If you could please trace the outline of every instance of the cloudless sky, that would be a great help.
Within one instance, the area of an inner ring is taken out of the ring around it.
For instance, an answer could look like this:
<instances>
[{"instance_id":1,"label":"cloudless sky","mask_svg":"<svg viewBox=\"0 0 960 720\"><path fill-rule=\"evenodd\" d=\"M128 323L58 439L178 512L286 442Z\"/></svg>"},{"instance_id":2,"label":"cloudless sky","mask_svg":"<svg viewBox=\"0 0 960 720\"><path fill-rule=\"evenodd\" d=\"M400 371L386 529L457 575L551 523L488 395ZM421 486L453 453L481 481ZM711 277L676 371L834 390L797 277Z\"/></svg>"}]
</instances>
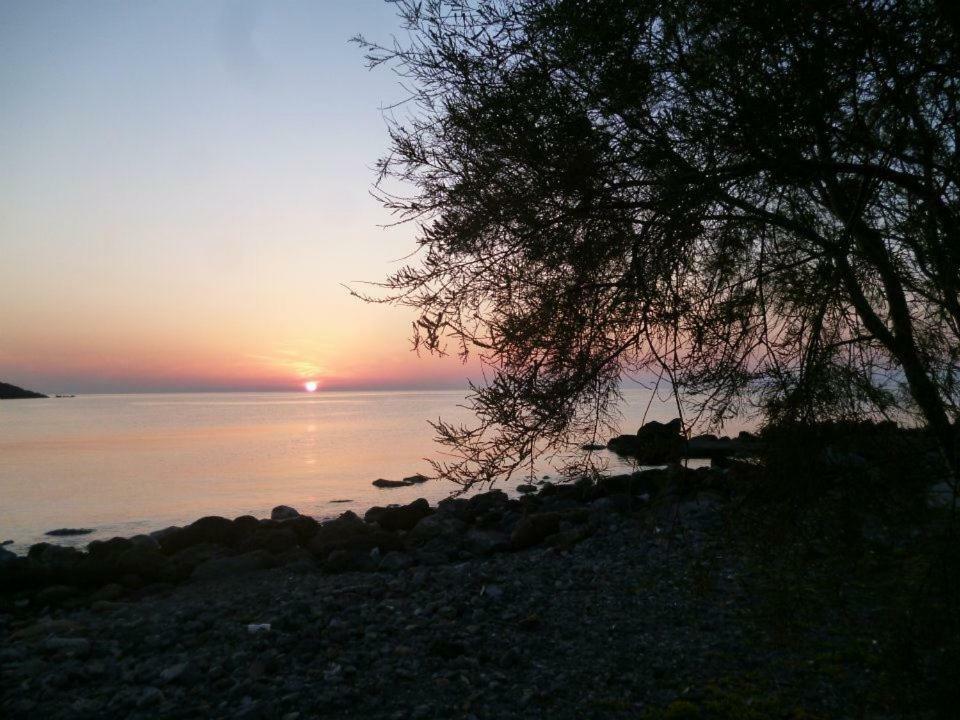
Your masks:
<instances>
[{"instance_id":1,"label":"cloudless sky","mask_svg":"<svg viewBox=\"0 0 960 720\"><path fill-rule=\"evenodd\" d=\"M401 29L392 8L380 0L248 0L0 2L0 380L49 392L92 392L212 389L293 389L311 378L324 387L372 388L462 386L468 370L455 359L419 358L409 350L410 312L399 308L366 305L350 297L340 283L384 278L414 247L412 227L381 229L391 219L370 195L374 163L387 147L386 127L380 108L404 97L390 70L367 71L359 48L347 41L357 33L384 41Z\"/></svg>"}]
</instances>

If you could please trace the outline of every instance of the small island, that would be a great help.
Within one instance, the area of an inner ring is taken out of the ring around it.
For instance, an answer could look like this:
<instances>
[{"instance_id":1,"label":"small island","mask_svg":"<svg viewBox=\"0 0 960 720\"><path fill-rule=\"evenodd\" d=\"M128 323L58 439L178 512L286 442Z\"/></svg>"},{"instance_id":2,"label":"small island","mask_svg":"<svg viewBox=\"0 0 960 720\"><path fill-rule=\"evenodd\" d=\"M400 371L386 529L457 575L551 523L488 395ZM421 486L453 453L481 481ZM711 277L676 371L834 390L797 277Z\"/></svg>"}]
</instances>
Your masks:
<instances>
[{"instance_id":1,"label":"small island","mask_svg":"<svg viewBox=\"0 0 960 720\"><path fill-rule=\"evenodd\" d=\"M11 384L0 382L0 400L19 399L47 398L47 395L33 391L27 390Z\"/></svg>"}]
</instances>

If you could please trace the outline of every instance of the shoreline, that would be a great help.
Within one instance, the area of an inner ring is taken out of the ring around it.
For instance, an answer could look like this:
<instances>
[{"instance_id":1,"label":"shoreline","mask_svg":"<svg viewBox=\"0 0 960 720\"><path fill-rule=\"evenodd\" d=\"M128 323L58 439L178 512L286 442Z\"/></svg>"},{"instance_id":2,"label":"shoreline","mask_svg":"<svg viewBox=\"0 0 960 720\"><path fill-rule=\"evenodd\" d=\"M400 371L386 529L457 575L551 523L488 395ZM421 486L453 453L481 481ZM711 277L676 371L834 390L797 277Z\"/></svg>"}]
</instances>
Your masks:
<instances>
[{"instance_id":1,"label":"shoreline","mask_svg":"<svg viewBox=\"0 0 960 720\"><path fill-rule=\"evenodd\" d=\"M13 716L40 714L50 718L238 717L283 720L314 718L381 718L385 720L611 718L654 720L846 716L852 708L872 708L893 691L860 648L877 640L876 604L887 600L889 579L877 576L875 589L863 595L859 577L842 577L854 587L838 616L832 584L805 603L786 644L774 609L795 585L776 563L768 569L730 530L745 519L738 507L765 474L755 466L735 462L727 468L667 468L543 487L518 499L498 490L430 505L424 499L399 506L370 508L362 519L350 511L324 524L279 505L270 520L209 518L144 537L96 542L88 553L48 545L13 563L39 572L12 574L9 556L0 562L0 710ZM870 557L897 557L916 540L910 528L898 535L877 535L874 518L865 519L863 533Z\"/></svg>"}]
</instances>

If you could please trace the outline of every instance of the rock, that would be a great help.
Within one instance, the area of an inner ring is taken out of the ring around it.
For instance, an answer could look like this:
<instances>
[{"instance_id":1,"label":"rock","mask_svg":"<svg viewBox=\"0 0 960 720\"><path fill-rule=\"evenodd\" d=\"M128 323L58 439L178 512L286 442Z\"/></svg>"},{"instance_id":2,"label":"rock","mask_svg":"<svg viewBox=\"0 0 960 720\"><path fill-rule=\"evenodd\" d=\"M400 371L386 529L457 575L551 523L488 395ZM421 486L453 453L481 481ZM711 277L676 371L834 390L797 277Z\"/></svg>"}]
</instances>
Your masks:
<instances>
[{"instance_id":1,"label":"rock","mask_svg":"<svg viewBox=\"0 0 960 720\"><path fill-rule=\"evenodd\" d=\"M556 548L560 550L569 550L575 545L593 534L595 528L589 525L572 528L568 530L561 531L546 538L544 542L547 546Z\"/></svg>"},{"instance_id":2,"label":"rock","mask_svg":"<svg viewBox=\"0 0 960 720\"><path fill-rule=\"evenodd\" d=\"M92 602L112 602L117 600L124 595L126 591L124 587L116 583L110 583L105 585L91 595Z\"/></svg>"},{"instance_id":3,"label":"rock","mask_svg":"<svg viewBox=\"0 0 960 720\"><path fill-rule=\"evenodd\" d=\"M930 487L927 494L927 505L931 508L948 508L952 506L954 501L954 490L948 482L944 481Z\"/></svg>"},{"instance_id":4,"label":"rock","mask_svg":"<svg viewBox=\"0 0 960 720\"><path fill-rule=\"evenodd\" d=\"M162 691L155 687L151 686L147 686L142 689L139 694L136 701L136 706L141 709L155 705L161 702L164 698Z\"/></svg>"},{"instance_id":5,"label":"rock","mask_svg":"<svg viewBox=\"0 0 960 720\"><path fill-rule=\"evenodd\" d=\"M282 527L291 529L296 536L299 543L305 545L316 533L321 524L311 517L303 515L299 515L298 517L285 520L282 521Z\"/></svg>"},{"instance_id":6,"label":"rock","mask_svg":"<svg viewBox=\"0 0 960 720\"><path fill-rule=\"evenodd\" d=\"M463 643L442 638L438 638L430 642L428 649L428 654L447 660L452 660L466 654L466 649Z\"/></svg>"},{"instance_id":7,"label":"rock","mask_svg":"<svg viewBox=\"0 0 960 720\"><path fill-rule=\"evenodd\" d=\"M134 547L159 551L160 549L160 545L158 540L152 536L147 534L139 534L129 538Z\"/></svg>"},{"instance_id":8,"label":"rock","mask_svg":"<svg viewBox=\"0 0 960 720\"><path fill-rule=\"evenodd\" d=\"M0 543L0 547L2 547L13 544L14 541L12 539L8 539L1 542Z\"/></svg>"},{"instance_id":9,"label":"rock","mask_svg":"<svg viewBox=\"0 0 960 720\"><path fill-rule=\"evenodd\" d=\"M42 641L41 646L42 650L51 653L62 653L79 656L84 656L89 653L91 646L90 641L84 638L60 637L54 636Z\"/></svg>"},{"instance_id":10,"label":"rock","mask_svg":"<svg viewBox=\"0 0 960 720\"><path fill-rule=\"evenodd\" d=\"M493 601L498 601L502 599L504 595L504 591L501 585L489 584L483 587L481 591L481 595Z\"/></svg>"},{"instance_id":11,"label":"rock","mask_svg":"<svg viewBox=\"0 0 960 720\"><path fill-rule=\"evenodd\" d=\"M516 549L522 549L538 544L548 536L558 532L560 528L560 514L552 512L529 515L518 522L511 535L511 544Z\"/></svg>"},{"instance_id":12,"label":"rock","mask_svg":"<svg viewBox=\"0 0 960 720\"><path fill-rule=\"evenodd\" d=\"M639 462L645 464L662 464L677 461L683 454L686 444L683 434L682 421L678 418L666 424L655 421L648 422L640 428L635 436L623 435L611 439L607 447L618 454L636 457Z\"/></svg>"},{"instance_id":13,"label":"rock","mask_svg":"<svg viewBox=\"0 0 960 720\"><path fill-rule=\"evenodd\" d=\"M415 563L412 557L405 553L393 551L386 554L381 560L379 564L379 569L383 571L397 571L411 566Z\"/></svg>"},{"instance_id":14,"label":"rock","mask_svg":"<svg viewBox=\"0 0 960 720\"><path fill-rule=\"evenodd\" d=\"M0 546L0 567L16 562L18 556L14 553Z\"/></svg>"},{"instance_id":15,"label":"rock","mask_svg":"<svg viewBox=\"0 0 960 720\"><path fill-rule=\"evenodd\" d=\"M80 590L74 586L56 585L52 585L38 592L35 598L37 605L41 607L46 606L57 606L62 604L67 601L77 598L80 594Z\"/></svg>"},{"instance_id":16,"label":"rock","mask_svg":"<svg viewBox=\"0 0 960 720\"><path fill-rule=\"evenodd\" d=\"M48 536L61 537L76 536L90 534L94 532L94 529L78 528L61 528L49 531L44 534Z\"/></svg>"},{"instance_id":17,"label":"rock","mask_svg":"<svg viewBox=\"0 0 960 720\"><path fill-rule=\"evenodd\" d=\"M434 512L426 499L420 498L409 504L402 506L374 507L367 511L364 518L367 522L374 522L384 529L390 531L409 531L421 520Z\"/></svg>"},{"instance_id":18,"label":"rock","mask_svg":"<svg viewBox=\"0 0 960 720\"><path fill-rule=\"evenodd\" d=\"M241 536L237 526L231 521L225 518L217 516L208 516L199 519L187 526L159 537L154 536L159 542L164 553L170 555L189 547L203 543L207 543L229 547Z\"/></svg>"},{"instance_id":19,"label":"rock","mask_svg":"<svg viewBox=\"0 0 960 720\"><path fill-rule=\"evenodd\" d=\"M606 449L607 446L602 444L589 443L581 446L581 449L585 451L593 451Z\"/></svg>"},{"instance_id":20,"label":"rock","mask_svg":"<svg viewBox=\"0 0 960 720\"><path fill-rule=\"evenodd\" d=\"M537 488L531 484L521 484L516 487L517 492L523 494L528 494L536 492Z\"/></svg>"},{"instance_id":21,"label":"rock","mask_svg":"<svg viewBox=\"0 0 960 720\"><path fill-rule=\"evenodd\" d=\"M413 542L423 542L437 538L454 539L458 542L467 526L465 522L456 517L443 513L435 513L420 520L410 532L409 537Z\"/></svg>"},{"instance_id":22,"label":"rock","mask_svg":"<svg viewBox=\"0 0 960 720\"><path fill-rule=\"evenodd\" d=\"M420 484L428 481L430 479L426 476L418 473L407 477L403 478L403 482L408 485L413 484Z\"/></svg>"},{"instance_id":23,"label":"rock","mask_svg":"<svg viewBox=\"0 0 960 720\"><path fill-rule=\"evenodd\" d=\"M239 551L245 553L260 550L275 554L279 554L299 545L299 538L292 528L267 524L253 533L238 544Z\"/></svg>"},{"instance_id":24,"label":"rock","mask_svg":"<svg viewBox=\"0 0 960 720\"><path fill-rule=\"evenodd\" d=\"M471 554L483 556L509 549L511 542L509 535L504 532L491 529L472 528L465 533L463 540L464 549Z\"/></svg>"},{"instance_id":25,"label":"rock","mask_svg":"<svg viewBox=\"0 0 960 720\"><path fill-rule=\"evenodd\" d=\"M149 533L149 536L153 538L162 545L163 538L180 531L182 528L178 526L168 526L168 527L158 530Z\"/></svg>"},{"instance_id":26,"label":"rock","mask_svg":"<svg viewBox=\"0 0 960 720\"><path fill-rule=\"evenodd\" d=\"M46 565L62 566L75 564L83 559L83 554L75 548L49 544L50 543L38 543L31 546L28 550L27 557Z\"/></svg>"},{"instance_id":27,"label":"rock","mask_svg":"<svg viewBox=\"0 0 960 720\"><path fill-rule=\"evenodd\" d=\"M301 516L298 511L291 507L283 505L280 505L272 508L270 518L273 520L288 520Z\"/></svg>"},{"instance_id":28,"label":"rock","mask_svg":"<svg viewBox=\"0 0 960 720\"><path fill-rule=\"evenodd\" d=\"M382 488L390 488L405 487L410 484L403 481L397 481L380 478L372 482L372 485Z\"/></svg>"},{"instance_id":29,"label":"rock","mask_svg":"<svg viewBox=\"0 0 960 720\"><path fill-rule=\"evenodd\" d=\"M242 555L210 559L196 566L191 575L193 579L203 581L235 576L271 567L275 562L265 550L256 550Z\"/></svg>"},{"instance_id":30,"label":"rock","mask_svg":"<svg viewBox=\"0 0 960 720\"><path fill-rule=\"evenodd\" d=\"M164 684L181 683L189 683L193 678L192 666L187 662L183 662L167 667L159 673L159 681Z\"/></svg>"},{"instance_id":31,"label":"rock","mask_svg":"<svg viewBox=\"0 0 960 720\"><path fill-rule=\"evenodd\" d=\"M324 571L335 573L351 571L370 572L377 570L380 561L378 557L374 557L370 552L366 552L362 549L349 550L340 548L329 553L323 563Z\"/></svg>"},{"instance_id":32,"label":"rock","mask_svg":"<svg viewBox=\"0 0 960 720\"><path fill-rule=\"evenodd\" d=\"M326 559L334 550L343 550L348 552L361 551L366 554L376 546L383 552L402 549L402 543L396 535L371 524L366 523L353 513L348 511L336 519L320 525L316 533L307 544L307 549L320 559Z\"/></svg>"}]
</instances>

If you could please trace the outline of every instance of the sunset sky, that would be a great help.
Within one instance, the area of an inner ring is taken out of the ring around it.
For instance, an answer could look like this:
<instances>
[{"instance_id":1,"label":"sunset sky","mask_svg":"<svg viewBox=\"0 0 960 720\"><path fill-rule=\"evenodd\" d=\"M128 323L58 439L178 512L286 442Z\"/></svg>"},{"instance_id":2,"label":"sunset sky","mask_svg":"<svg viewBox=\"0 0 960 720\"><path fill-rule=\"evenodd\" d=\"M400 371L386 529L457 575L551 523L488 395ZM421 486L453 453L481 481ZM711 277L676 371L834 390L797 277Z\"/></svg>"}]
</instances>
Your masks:
<instances>
[{"instance_id":1,"label":"sunset sky","mask_svg":"<svg viewBox=\"0 0 960 720\"><path fill-rule=\"evenodd\" d=\"M400 28L391 8L380 0L248 2L174 2L2 3L0 12L0 380L48 392L105 392L150 390L295 389L311 378L325 388L460 387L469 371L455 359L418 358L409 348L409 310L363 304L349 296L340 283L382 279L413 247L413 228L381 229L390 218L369 195L373 163L386 147L386 128L380 109L404 95L390 71L367 71L359 48L347 42L356 33L385 40Z\"/></svg>"}]
</instances>

